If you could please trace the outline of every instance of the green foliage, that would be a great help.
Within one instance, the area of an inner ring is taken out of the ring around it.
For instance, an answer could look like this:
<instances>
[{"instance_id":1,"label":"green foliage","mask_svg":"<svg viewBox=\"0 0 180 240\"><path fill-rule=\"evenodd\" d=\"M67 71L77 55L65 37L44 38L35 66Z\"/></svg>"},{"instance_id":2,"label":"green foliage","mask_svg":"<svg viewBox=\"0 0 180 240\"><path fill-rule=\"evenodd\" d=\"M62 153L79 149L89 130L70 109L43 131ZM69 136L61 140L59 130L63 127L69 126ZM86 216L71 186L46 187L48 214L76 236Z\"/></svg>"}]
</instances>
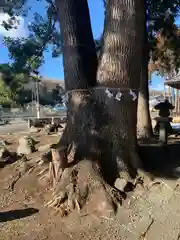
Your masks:
<instances>
[{"instance_id":1,"label":"green foliage","mask_svg":"<svg viewBox=\"0 0 180 240\"><path fill-rule=\"evenodd\" d=\"M58 85L56 85L56 88L52 90L52 97L55 102L60 103L62 102L63 89Z\"/></svg>"},{"instance_id":2,"label":"green foliage","mask_svg":"<svg viewBox=\"0 0 180 240\"><path fill-rule=\"evenodd\" d=\"M7 104L12 104L13 102L13 94L10 88L11 87L9 87L4 83L3 79L0 79L0 104L3 105L9 103Z\"/></svg>"},{"instance_id":3,"label":"green foliage","mask_svg":"<svg viewBox=\"0 0 180 240\"><path fill-rule=\"evenodd\" d=\"M27 12L27 11L31 8L26 5L27 1L28 0L1 0L0 3L0 8L1 12L7 13L8 15L12 17L10 21L16 18L13 17L21 15L26 16ZM11 26L11 25L9 25L7 29L12 27ZM11 21L10 23L12 23Z\"/></svg>"},{"instance_id":4,"label":"green foliage","mask_svg":"<svg viewBox=\"0 0 180 240\"><path fill-rule=\"evenodd\" d=\"M8 48L10 56L10 58L14 60L13 67L16 72L29 72L39 68L43 60L42 57L42 55L37 57L36 54L38 51L40 47L37 43L38 42L33 41L33 39L12 39L8 37L9 38L5 38L4 41L5 44Z\"/></svg>"},{"instance_id":5,"label":"green foliage","mask_svg":"<svg viewBox=\"0 0 180 240\"><path fill-rule=\"evenodd\" d=\"M17 28L17 26L19 23L19 22L17 17L21 15L22 16L26 16L29 9L30 11L31 7L28 7L26 3L27 3L27 0L1 0L0 3L0 12L3 12L8 14L10 18L2 23L3 27L7 30L9 30L13 28Z\"/></svg>"},{"instance_id":6,"label":"green foliage","mask_svg":"<svg viewBox=\"0 0 180 240\"><path fill-rule=\"evenodd\" d=\"M23 84L27 82L28 81L28 77L25 74L21 73L16 73L14 69L11 65L7 64L1 64L0 67L0 74L1 72L0 79L0 104L6 104L4 103L12 104L13 102L17 102L18 99L21 91L22 89Z\"/></svg>"},{"instance_id":7,"label":"green foliage","mask_svg":"<svg viewBox=\"0 0 180 240\"><path fill-rule=\"evenodd\" d=\"M52 57L57 57L62 53L61 46L61 39L59 31L57 29L57 15L55 7L52 1L48 0L46 2L46 14L44 17L39 14L35 12L33 18L32 22L28 25L29 35L27 38L15 39L8 37L4 38L4 43L8 48L10 54L10 58L14 61L13 66L16 72L30 73L39 69L42 64L44 60L43 54L47 49L48 46L51 46L52 52ZM18 8L16 6L16 12L13 8L11 9L12 17L13 18L20 13L24 11L25 5L28 1L19 0L16 2L21 1L22 5L20 3ZM8 7L3 10L9 14ZM6 26L6 30L10 27ZM17 9L19 10L17 15ZM24 7L23 9L22 4Z\"/></svg>"}]
</instances>

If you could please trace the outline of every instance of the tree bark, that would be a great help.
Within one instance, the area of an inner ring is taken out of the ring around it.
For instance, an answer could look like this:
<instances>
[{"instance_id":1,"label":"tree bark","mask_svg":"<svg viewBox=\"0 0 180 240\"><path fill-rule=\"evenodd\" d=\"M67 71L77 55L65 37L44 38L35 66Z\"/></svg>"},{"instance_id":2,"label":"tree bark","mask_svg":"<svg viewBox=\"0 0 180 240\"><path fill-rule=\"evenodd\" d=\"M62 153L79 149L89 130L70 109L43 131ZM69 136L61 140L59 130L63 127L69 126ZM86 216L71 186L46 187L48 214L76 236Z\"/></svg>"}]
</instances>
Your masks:
<instances>
[{"instance_id":1,"label":"tree bark","mask_svg":"<svg viewBox=\"0 0 180 240\"><path fill-rule=\"evenodd\" d=\"M75 5L74 0L56 0L56 4L59 8L61 32L64 40L64 60L65 82L68 90L74 90L70 94L68 106L68 118L66 127L62 137L58 145L62 148L73 144L74 148L73 164L63 171L60 181L57 185L54 197L50 205L60 206L66 212L75 208L79 210L83 206L104 214L115 211L122 198L121 192L114 188L114 184L117 178L128 175L134 178L140 163L135 147L136 131L136 122L132 118L137 106L137 98L134 102L130 90L138 94L139 83L142 58L142 41L144 10L141 0L108 0L105 18L104 35L104 51L98 72L98 86L94 87L96 83L95 72L95 68L96 62L94 42L92 36L89 18L88 8L86 0L78 0ZM118 96L119 88L122 92L122 99L120 102ZM83 47L76 47L78 43L83 43ZM106 88L111 92L110 97L107 93ZM71 44L71 47L65 46ZM69 63L72 58L73 62Z\"/></svg>"},{"instance_id":2,"label":"tree bark","mask_svg":"<svg viewBox=\"0 0 180 240\"><path fill-rule=\"evenodd\" d=\"M105 20L104 39L104 54L103 54L98 72L98 81L99 85L114 88L116 93L119 88L125 96L128 96L130 90L138 94L141 64L142 58L142 49L143 39L142 35L144 27L144 6L141 0L135 1L131 0L125 1L112 0L114 1L107 1L107 11ZM126 156L125 163L136 169L137 169L140 163L136 151L136 139L137 107L137 101L132 101L131 97L125 101L125 97L118 104L117 110L113 105L113 111L116 111L116 115L120 119L115 123L117 126L116 130L119 136L119 139L115 139L119 142L118 147L120 149L124 148L124 156Z\"/></svg>"},{"instance_id":3,"label":"tree bark","mask_svg":"<svg viewBox=\"0 0 180 240\"><path fill-rule=\"evenodd\" d=\"M141 71L140 90L138 98L138 102L137 121L137 135L139 139L149 139L153 137L153 133L151 120L149 108L149 97L148 78L148 71L147 66L144 62ZM144 66L143 66L144 64L146 65ZM145 62L145 59L144 60Z\"/></svg>"},{"instance_id":4,"label":"tree bark","mask_svg":"<svg viewBox=\"0 0 180 240\"><path fill-rule=\"evenodd\" d=\"M58 12L59 19L62 38L64 72L65 86L67 91L74 89L85 89L96 85L97 59L92 31L90 23L90 18L87 1L85 0L76 1L70 0L55 0L56 5Z\"/></svg>"},{"instance_id":5,"label":"tree bark","mask_svg":"<svg viewBox=\"0 0 180 240\"><path fill-rule=\"evenodd\" d=\"M143 54L141 71L140 84L140 88L138 97L138 101L137 120L137 135L139 139L148 139L153 137L153 133L151 120L149 108L149 89L148 85L149 81L148 67L149 59L149 48L148 43L147 28L146 23L147 21L146 16L146 12L145 15L145 19L143 35L144 36L143 43Z\"/></svg>"},{"instance_id":6,"label":"tree bark","mask_svg":"<svg viewBox=\"0 0 180 240\"><path fill-rule=\"evenodd\" d=\"M81 0L77 1L71 0L55 0L57 10L60 23L60 27L62 38L63 61L64 67L64 73L65 89L68 95L67 112L67 123L65 129L61 138L58 144L61 148L63 152L67 150L72 141L73 136L77 133L74 126L74 122L77 117L73 115L78 115L78 109L81 104L84 100L85 95L83 89L86 93L86 90L90 87L94 87L96 83L97 66L98 64L94 41L91 27L90 18L87 0ZM64 166L68 164L64 162Z\"/></svg>"}]
</instances>

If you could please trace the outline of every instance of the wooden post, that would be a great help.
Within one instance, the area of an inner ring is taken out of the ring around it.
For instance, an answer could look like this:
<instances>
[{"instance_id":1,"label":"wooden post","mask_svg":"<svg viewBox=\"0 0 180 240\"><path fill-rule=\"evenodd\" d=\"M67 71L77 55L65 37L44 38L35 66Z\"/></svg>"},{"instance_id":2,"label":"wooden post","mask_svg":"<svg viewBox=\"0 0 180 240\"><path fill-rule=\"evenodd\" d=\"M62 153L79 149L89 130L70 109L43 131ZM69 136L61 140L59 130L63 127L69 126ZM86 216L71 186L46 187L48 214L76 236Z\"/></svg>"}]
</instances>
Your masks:
<instances>
[{"instance_id":1,"label":"wooden post","mask_svg":"<svg viewBox=\"0 0 180 240\"><path fill-rule=\"evenodd\" d=\"M176 115L178 114L178 89L176 89L176 93L175 98L176 99L175 103L175 107Z\"/></svg>"},{"instance_id":2,"label":"wooden post","mask_svg":"<svg viewBox=\"0 0 180 240\"><path fill-rule=\"evenodd\" d=\"M51 122L52 125L54 125L54 117L52 117Z\"/></svg>"},{"instance_id":3,"label":"wooden post","mask_svg":"<svg viewBox=\"0 0 180 240\"><path fill-rule=\"evenodd\" d=\"M164 98L166 98L166 85L164 83Z\"/></svg>"},{"instance_id":4,"label":"wooden post","mask_svg":"<svg viewBox=\"0 0 180 240\"><path fill-rule=\"evenodd\" d=\"M169 85L168 87L168 97L170 104L171 102L171 89Z\"/></svg>"},{"instance_id":5,"label":"wooden post","mask_svg":"<svg viewBox=\"0 0 180 240\"><path fill-rule=\"evenodd\" d=\"M175 89L173 87L171 91L172 93L172 103L175 107L176 103L176 98Z\"/></svg>"},{"instance_id":6,"label":"wooden post","mask_svg":"<svg viewBox=\"0 0 180 240\"><path fill-rule=\"evenodd\" d=\"M28 128L31 128L32 124L32 123L31 119L28 119Z\"/></svg>"}]
</instances>

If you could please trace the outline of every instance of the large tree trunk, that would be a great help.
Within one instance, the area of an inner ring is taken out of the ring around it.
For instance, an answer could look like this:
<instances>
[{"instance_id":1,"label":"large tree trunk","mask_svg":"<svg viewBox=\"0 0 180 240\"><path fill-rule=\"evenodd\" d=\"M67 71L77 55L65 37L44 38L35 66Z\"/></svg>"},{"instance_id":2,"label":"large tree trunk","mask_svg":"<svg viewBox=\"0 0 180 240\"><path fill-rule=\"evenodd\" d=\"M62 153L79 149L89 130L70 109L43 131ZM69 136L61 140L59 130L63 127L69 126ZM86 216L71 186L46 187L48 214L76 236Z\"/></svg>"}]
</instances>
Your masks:
<instances>
[{"instance_id":1,"label":"large tree trunk","mask_svg":"<svg viewBox=\"0 0 180 240\"><path fill-rule=\"evenodd\" d=\"M104 39L104 51L98 73L98 81L101 86L107 86L116 94L120 88L120 90L124 96L120 102L114 101L114 107L111 102L112 110L116 116L116 120L113 126L114 131L118 137L116 138L117 148L117 157L122 160L122 155L119 151L123 149L124 154L123 160L128 168L132 169L137 169L140 165L139 159L136 153L136 134L137 112L137 98L134 102L128 92L133 91L137 96L140 83L140 73L142 57L142 49L143 39L142 35L144 27L144 6L141 0L135 1L131 0L125 1L112 0L114 1L107 1L107 12L105 20ZM137 13L137 9L139 9L138 15Z\"/></svg>"},{"instance_id":2,"label":"large tree trunk","mask_svg":"<svg viewBox=\"0 0 180 240\"><path fill-rule=\"evenodd\" d=\"M144 35L143 53L142 66L141 70L140 87L138 99L138 103L137 120L137 132L138 138L143 139L148 139L152 137L153 137L153 133L151 120L149 108L149 90L148 86L149 80L148 70L149 54L148 40L146 23L146 19L145 17L144 32L143 37Z\"/></svg>"},{"instance_id":3,"label":"large tree trunk","mask_svg":"<svg viewBox=\"0 0 180 240\"><path fill-rule=\"evenodd\" d=\"M96 63L95 49L92 37L87 3L86 0L79 0L75 2L74 0L56 0L56 4L59 8L61 32L64 40L64 58L65 80L66 86L68 90L74 90L69 93L68 116L67 125L58 145L60 151L59 158L63 171L60 181L57 185L54 197L50 205L60 206L66 212L76 207L80 210L81 206L86 206L87 210L94 210L104 214L114 212L121 199L121 192L114 188L115 181L122 176L122 172L134 178L139 165L139 159L136 153L135 145L136 133L136 122L132 118L137 106L137 99L130 95L131 91L138 94L142 52L142 39L144 10L140 0L108 0L105 19L104 40L104 51L98 72L98 86L92 88L93 85L91 81L95 84L95 75L93 59ZM73 159L67 159L67 149L70 145L74 147L74 152ZM71 45L83 44L82 51L77 51L77 47ZM119 100L118 95L119 88L123 94L121 102ZM73 160L73 165L67 165L69 160ZM69 61L73 58L73 62Z\"/></svg>"}]
</instances>

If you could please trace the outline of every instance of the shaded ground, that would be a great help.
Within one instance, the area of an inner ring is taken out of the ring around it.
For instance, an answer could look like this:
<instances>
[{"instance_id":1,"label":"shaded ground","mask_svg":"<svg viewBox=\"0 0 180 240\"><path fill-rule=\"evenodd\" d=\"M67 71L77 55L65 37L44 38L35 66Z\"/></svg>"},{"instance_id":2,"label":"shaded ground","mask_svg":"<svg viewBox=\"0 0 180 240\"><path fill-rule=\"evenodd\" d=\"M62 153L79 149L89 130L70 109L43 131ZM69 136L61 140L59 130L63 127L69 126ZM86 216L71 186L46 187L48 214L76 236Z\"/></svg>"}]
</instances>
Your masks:
<instances>
[{"instance_id":1,"label":"shaded ground","mask_svg":"<svg viewBox=\"0 0 180 240\"><path fill-rule=\"evenodd\" d=\"M144 165L144 169L154 174L155 176L160 177L166 178L175 179L180 176L180 138L176 138L170 137L169 136L168 145L164 145L164 146L156 141L153 141L149 144L142 143L139 151L142 161L143 159ZM179 169L179 173L178 175L178 171Z\"/></svg>"},{"instance_id":2,"label":"shaded ground","mask_svg":"<svg viewBox=\"0 0 180 240\"><path fill-rule=\"evenodd\" d=\"M61 219L57 211L44 207L44 204L51 199L52 192L51 185L44 180L40 180L37 176L38 168L33 171L29 174L25 174L16 184L13 191L9 187L13 177L16 176L21 167L21 163L19 161L5 166L0 169L0 226L0 240L17 240L46 240L72 240L70 239L79 240L110 240L119 240L123 239L134 240L138 239L157 240L165 239L170 240L178 240L180 232L179 226L180 224L180 188L177 167L180 167L180 140L170 139L169 145L166 148L154 142L150 144L144 144L141 148L140 153L145 163L145 170L155 173L156 177L154 185L150 186L148 191L140 187L137 188L134 193L130 193L127 199L119 210L117 215L114 219L102 217L98 218L92 213L86 214L73 212L69 217ZM38 133L36 134L31 134L35 140L39 141L38 146L56 142L59 136L45 136ZM20 133L11 135L1 136L0 139L9 141L8 149L12 151L16 150L18 140ZM29 156L29 163L35 163L41 153L37 152Z\"/></svg>"}]
</instances>

